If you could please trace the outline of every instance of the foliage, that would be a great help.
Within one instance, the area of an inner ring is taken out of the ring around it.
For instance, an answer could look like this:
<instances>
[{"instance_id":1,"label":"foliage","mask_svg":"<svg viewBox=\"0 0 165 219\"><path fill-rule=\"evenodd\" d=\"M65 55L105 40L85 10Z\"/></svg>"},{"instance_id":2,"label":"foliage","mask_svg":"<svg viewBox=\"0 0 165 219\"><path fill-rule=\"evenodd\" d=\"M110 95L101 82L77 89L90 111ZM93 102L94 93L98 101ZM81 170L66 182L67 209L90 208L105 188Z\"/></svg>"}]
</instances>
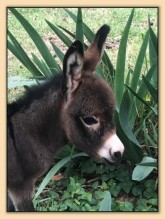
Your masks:
<instances>
[{"instance_id":1,"label":"foliage","mask_svg":"<svg viewBox=\"0 0 165 219\"><path fill-rule=\"evenodd\" d=\"M72 164L71 169L74 169L74 173L70 173L70 176L66 177L65 174L66 166L62 168L61 172L60 172L63 177L59 180L52 180L47 186L44 190L42 194L33 201L38 211L49 211L47 210L56 211L152 211L157 211L158 204L157 191L157 183L152 176L146 180L143 180L138 182L132 181L131 177L132 173L132 169L129 164L123 163L117 166L113 165L109 167L109 164L103 163L97 163L91 158L85 158L87 159L78 160ZM83 166L85 161L91 163L96 163L95 169L89 174L83 172Z\"/></svg>"},{"instance_id":2,"label":"foliage","mask_svg":"<svg viewBox=\"0 0 165 219\"><path fill-rule=\"evenodd\" d=\"M157 153L158 135L157 131L158 127L158 109L157 111L158 101L157 74L158 74L157 63L158 56L157 45L158 44L156 35L151 27L150 17L148 20L148 29L143 36L143 40L136 59L135 66L126 70L127 47L132 21L135 13L133 9L125 26L121 39L115 69L105 51L101 63L98 68L97 74L107 80L114 89L117 102L116 106L115 119L117 132L126 149L124 159L136 165L131 178L128 179L128 172L123 169L120 171L113 166L109 167L109 171L105 172L98 169L103 165L99 165L89 159L82 161L81 172L83 174L102 173L102 178L101 191L96 191L90 196L85 190L81 188L82 184L75 181L75 178L70 178L70 182L67 188L67 191L61 200L63 205L59 206L57 201L61 195L56 193L50 208L50 210L59 210L63 211L67 210L86 211L99 210L97 204L101 205L100 209L108 209L114 211L156 211L157 203L157 197L155 193L150 196L149 186L145 186L145 192L139 184L131 180L143 181L152 172L157 169ZM38 58L34 53L31 58L8 29L8 48L32 74L37 83L41 83L41 79L47 79L61 70L59 59L62 63L64 55L58 46L51 42L52 47L57 57L54 59L46 45L36 30L16 9L12 8L10 10L19 21L33 41L43 59ZM76 15L66 8L65 11L75 23L75 34L69 31L65 27L55 25L47 20L45 21L51 29L68 48L75 39L79 39L82 43L86 39L91 43L95 34L92 31L83 21L83 14L80 7ZM52 176L64 166L69 161L69 168L65 168L71 172L72 161L70 154L74 157L79 156L77 151L71 152L72 147L68 146L61 152L62 161L58 163L48 173L39 187L34 199L34 203L42 203L43 200L38 201L38 196L46 187L51 181ZM140 198L136 203L129 200L124 201L114 200L123 190L125 194L133 194L133 196ZM112 195L112 206L106 207L104 203L107 199L111 200ZM92 186L94 190L98 188L100 182L96 181ZM79 191L75 196L74 189ZM112 167L115 170L118 174L111 170ZM87 48L86 42L83 48ZM116 181L110 178L116 177ZM91 207L91 202L95 204ZM47 208L40 209L38 206L39 211ZM142 198L143 194L146 198Z\"/></svg>"}]
</instances>

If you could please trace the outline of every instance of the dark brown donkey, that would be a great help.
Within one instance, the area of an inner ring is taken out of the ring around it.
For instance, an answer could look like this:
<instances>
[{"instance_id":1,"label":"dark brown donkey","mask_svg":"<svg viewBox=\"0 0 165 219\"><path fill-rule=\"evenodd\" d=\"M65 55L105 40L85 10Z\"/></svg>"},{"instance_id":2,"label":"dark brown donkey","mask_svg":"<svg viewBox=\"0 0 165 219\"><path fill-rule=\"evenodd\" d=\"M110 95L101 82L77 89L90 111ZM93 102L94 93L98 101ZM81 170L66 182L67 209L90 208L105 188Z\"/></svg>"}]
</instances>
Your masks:
<instances>
[{"instance_id":1,"label":"dark brown donkey","mask_svg":"<svg viewBox=\"0 0 165 219\"><path fill-rule=\"evenodd\" d=\"M113 93L107 82L101 78L94 75L96 69L103 54L105 41L110 29L108 25L103 25L97 32L93 42L84 54L83 47L79 41L75 41L68 50L64 58L62 74L57 75L44 84L30 88L26 91L25 95L17 101L8 105L8 182L8 211L35 211L32 202L35 180L44 174L50 166L57 151L68 142L75 144L80 149L92 156L98 158L104 158L111 162L118 162L121 158L124 151L124 146L116 135L115 128L113 121L114 107L114 98Z\"/></svg>"}]
</instances>

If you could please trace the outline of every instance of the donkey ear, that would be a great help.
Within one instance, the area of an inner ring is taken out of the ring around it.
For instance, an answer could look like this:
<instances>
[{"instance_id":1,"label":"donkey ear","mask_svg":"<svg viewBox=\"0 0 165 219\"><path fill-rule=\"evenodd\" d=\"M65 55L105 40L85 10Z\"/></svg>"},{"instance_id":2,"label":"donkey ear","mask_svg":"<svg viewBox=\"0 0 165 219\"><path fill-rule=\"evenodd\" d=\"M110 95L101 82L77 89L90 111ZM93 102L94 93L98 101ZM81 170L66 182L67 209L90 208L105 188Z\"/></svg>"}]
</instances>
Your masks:
<instances>
[{"instance_id":1,"label":"donkey ear","mask_svg":"<svg viewBox=\"0 0 165 219\"><path fill-rule=\"evenodd\" d=\"M98 65L99 64L102 57L104 51L105 43L107 36L110 30L110 27L107 25L103 25L97 32L95 36L94 40L90 46L88 48L85 53L84 61L84 65L83 69L84 69L86 73L93 73L96 69Z\"/></svg>"},{"instance_id":2,"label":"donkey ear","mask_svg":"<svg viewBox=\"0 0 165 219\"><path fill-rule=\"evenodd\" d=\"M71 45L65 55L63 65L63 70L64 78L63 85L63 89L65 89L65 94L67 91L67 99L79 85L81 80L83 63L83 58L84 60L83 53L83 46L81 42L77 40Z\"/></svg>"}]
</instances>

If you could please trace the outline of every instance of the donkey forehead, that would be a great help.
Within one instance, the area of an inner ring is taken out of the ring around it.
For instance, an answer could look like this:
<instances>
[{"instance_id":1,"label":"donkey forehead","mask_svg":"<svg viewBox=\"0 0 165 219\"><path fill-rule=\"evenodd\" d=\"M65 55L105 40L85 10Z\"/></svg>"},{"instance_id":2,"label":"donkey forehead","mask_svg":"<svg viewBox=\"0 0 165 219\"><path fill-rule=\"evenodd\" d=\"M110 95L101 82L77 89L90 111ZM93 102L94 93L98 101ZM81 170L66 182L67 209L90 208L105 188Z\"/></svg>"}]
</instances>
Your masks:
<instances>
[{"instance_id":1,"label":"donkey forehead","mask_svg":"<svg viewBox=\"0 0 165 219\"><path fill-rule=\"evenodd\" d=\"M85 114L89 114L94 113L103 114L104 112L111 113L112 113L114 106L114 98L113 93L107 82L95 76L92 76L88 77L84 77L81 84L75 93L72 104L74 105L74 111L80 111Z\"/></svg>"}]
</instances>

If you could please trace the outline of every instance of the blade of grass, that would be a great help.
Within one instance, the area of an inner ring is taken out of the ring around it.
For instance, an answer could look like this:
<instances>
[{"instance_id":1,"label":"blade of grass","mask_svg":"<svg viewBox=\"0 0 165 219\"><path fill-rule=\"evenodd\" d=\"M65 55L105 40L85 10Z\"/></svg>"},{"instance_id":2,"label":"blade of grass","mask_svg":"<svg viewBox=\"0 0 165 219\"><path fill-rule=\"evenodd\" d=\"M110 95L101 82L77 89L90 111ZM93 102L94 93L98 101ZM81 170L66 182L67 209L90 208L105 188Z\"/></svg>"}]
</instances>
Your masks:
<instances>
[{"instance_id":1,"label":"blade of grass","mask_svg":"<svg viewBox=\"0 0 165 219\"><path fill-rule=\"evenodd\" d=\"M126 51L128 36L132 21L134 14L134 9L133 9L128 20L123 33L120 44L117 59L116 70L115 75L114 86L116 98L117 105L120 106L120 104L124 91L124 83L125 77L124 75L125 71L126 55Z\"/></svg>"}]
</instances>

